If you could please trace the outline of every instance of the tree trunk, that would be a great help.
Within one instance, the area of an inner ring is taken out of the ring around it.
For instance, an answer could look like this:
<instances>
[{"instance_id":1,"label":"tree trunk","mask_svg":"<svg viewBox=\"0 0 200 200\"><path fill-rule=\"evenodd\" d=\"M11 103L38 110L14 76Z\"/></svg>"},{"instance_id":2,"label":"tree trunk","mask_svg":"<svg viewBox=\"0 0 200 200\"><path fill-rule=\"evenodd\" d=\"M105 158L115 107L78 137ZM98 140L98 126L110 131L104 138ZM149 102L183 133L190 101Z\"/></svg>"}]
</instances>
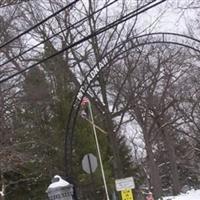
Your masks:
<instances>
[{"instance_id":1,"label":"tree trunk","mask_svg":"<svg viewBox=\"0 0 200 200\"><path fill-rule=\"evenodd\" d=\"M178 169L176 161L176 156L174 147L173 142L173 140L169 132L170 131L165 130L165 128L161 128L161 132L163 136L164 140L165 147L167 151L168 156L170 164L171 172L171 178L173 186L172 188L173 190L173 194L176 195L180 193L180 185ZM158 127L162 127L163 122L157 121Z\"/></svg>"},{"instance_id":2,"label":"tree trunk","mask_svg":"<svg viewBox=\"0 0 200 200\"><path fill-rule=\"evenodd\" d=\"M161 181L160 178L159 173L159 169L155 161L152 149L151 143L148 141L150 141L147 136L148 135L144 134L144 138L146 147L147 157L147 163L149 168L150 178L150 188L152 189L155 200L161 197L162 195Z\"/></svg>"},{"instance_id":3,"label":"tree trunk","mask_svg":"<svg viewBox=\"0 0 200 200\"><path fill-rule=\"evenodd\" d=\"M109 113L107 113L105 117L106 121L106 127L108 134L108 138L111 150L113 156L113 160L112 165L113 165L114 177L117 178L123 178L123 172L121 163L119 150L118 145L116 139L116 133L112 130L114 130L113 126L113 122Z\"/></svg>"},{"instance_id":4,"label":"tree trunk","mask_svg":"<svg viewBox=\"0 0 200 200\"><path fill-rule=\"evenodd\" d=\"M173 186L173 194L176 195L180 193L180 185L178 169L176 161L175 149L174 148L172 139L169 133L164 132L164 138L166 149L168 153L169 160L171 169L171 175Z\"/></svg>"}]
</instances>

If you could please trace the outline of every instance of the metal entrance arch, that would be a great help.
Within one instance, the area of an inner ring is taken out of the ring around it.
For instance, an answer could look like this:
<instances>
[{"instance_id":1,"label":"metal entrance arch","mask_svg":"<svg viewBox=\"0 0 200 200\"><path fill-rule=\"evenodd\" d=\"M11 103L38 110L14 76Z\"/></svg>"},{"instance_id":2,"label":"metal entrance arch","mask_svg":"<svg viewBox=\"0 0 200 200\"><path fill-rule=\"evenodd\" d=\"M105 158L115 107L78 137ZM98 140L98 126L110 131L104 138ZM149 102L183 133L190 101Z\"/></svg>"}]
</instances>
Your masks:
<instances>
[{"instance_id":1,"label":"metal entrance arch","mask_svg":"<svg viewBox=\"0 0 200 200\"><path fill-rule=\"evenodd\" d=\"M161 32L156 33L151 33L129 38L119 44L117 47L120 51L107 62L106 59L108 55L113 53L113 49L109 52L99 60L97 64L89 71L84 80L80 86L78 91L73 101L70 112L68 116L65 139L65 167L66 177L70 177L72 174L72 153L73 139L74 131L79 110L80 110L80 105L83 98L87 93L92 83L96 78L100 71L107 67L109 67L124 53L132 49L142 46L159 43L179 45L197 52L200 54L200 40L184 35L175 33ZM123 49L126 44L131 44L127 49Z\"/></svg>"}]
</instances>

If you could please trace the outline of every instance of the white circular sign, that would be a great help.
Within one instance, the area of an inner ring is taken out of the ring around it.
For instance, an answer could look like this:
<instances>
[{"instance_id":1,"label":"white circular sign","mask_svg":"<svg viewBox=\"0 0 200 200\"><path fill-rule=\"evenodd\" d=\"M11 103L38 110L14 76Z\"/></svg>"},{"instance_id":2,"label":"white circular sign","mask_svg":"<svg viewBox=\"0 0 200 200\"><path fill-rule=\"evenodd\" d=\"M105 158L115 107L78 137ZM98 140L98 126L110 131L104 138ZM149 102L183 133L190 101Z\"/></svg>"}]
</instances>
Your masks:
<instances>
[{"instance_id":1,"label":"white circular sign","mask_svg":"<svg viewBox=\"0 0 200 200\"><path fill-rule=\"evenodd\" d=\"M91 153L87 154L86 154L83 159L82 162L82 167L85 172L89 174L93 173L93 171L94 173L97 167L97 158Z\"/></svg>"}]
</instances>

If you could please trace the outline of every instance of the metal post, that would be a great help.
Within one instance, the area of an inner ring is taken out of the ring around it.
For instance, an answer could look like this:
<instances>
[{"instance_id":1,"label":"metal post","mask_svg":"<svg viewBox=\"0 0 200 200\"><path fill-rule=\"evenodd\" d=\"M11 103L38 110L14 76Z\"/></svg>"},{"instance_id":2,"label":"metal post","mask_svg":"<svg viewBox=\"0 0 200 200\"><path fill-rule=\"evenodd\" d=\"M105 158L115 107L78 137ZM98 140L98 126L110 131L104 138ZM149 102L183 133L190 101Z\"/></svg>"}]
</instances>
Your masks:
<instances>
[{"instance_id":1,"label":"metal post","mask_svg":"<svg viewBox=\"0 0 200 200\"><path fill-rule=\"evenodd\" d=\"M87 157L89 165L90 172L91 182L91 188L94 196L93 197L94 199L95 195L95 184L92 170L91 161L88 153L87 156Z\"/></svg>"},{"instance_id":2,"label":"metal post","mask_svg":"<svg viewBox=\"0 0 200 200\"><path fill-rule=\"evenodd\" d=\"M103 167L101 155L98 141L96 130L94 122L93 114L91 104L89 101L88 105L89 103L89 109L92 125L94 134L97 150L97 151L99 159L100 167L102 175L104 186L107 200L109 200L108 190L106 181L105 176L104 170Z\"/></svg>"}]
</instances>

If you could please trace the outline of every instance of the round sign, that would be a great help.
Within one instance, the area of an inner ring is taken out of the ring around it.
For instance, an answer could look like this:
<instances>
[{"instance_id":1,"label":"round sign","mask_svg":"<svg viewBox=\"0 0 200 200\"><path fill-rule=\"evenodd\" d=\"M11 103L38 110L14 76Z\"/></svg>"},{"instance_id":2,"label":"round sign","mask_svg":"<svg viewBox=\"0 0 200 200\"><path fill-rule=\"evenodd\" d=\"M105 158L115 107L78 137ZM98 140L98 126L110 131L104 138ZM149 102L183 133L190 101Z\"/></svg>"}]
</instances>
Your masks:
<instances>
[{"instance_id":1,"label":"round sign","mask_svg":"<svg viewBox=\"0 0 200 200\"><path fill-rule=\"evenodd\" d=\"M97 158L91 153L88 154L86 154L83 158L82 163L82 167L85 172L89 174L94 173L97 167Z\"/></svg>"}]
</instances>

